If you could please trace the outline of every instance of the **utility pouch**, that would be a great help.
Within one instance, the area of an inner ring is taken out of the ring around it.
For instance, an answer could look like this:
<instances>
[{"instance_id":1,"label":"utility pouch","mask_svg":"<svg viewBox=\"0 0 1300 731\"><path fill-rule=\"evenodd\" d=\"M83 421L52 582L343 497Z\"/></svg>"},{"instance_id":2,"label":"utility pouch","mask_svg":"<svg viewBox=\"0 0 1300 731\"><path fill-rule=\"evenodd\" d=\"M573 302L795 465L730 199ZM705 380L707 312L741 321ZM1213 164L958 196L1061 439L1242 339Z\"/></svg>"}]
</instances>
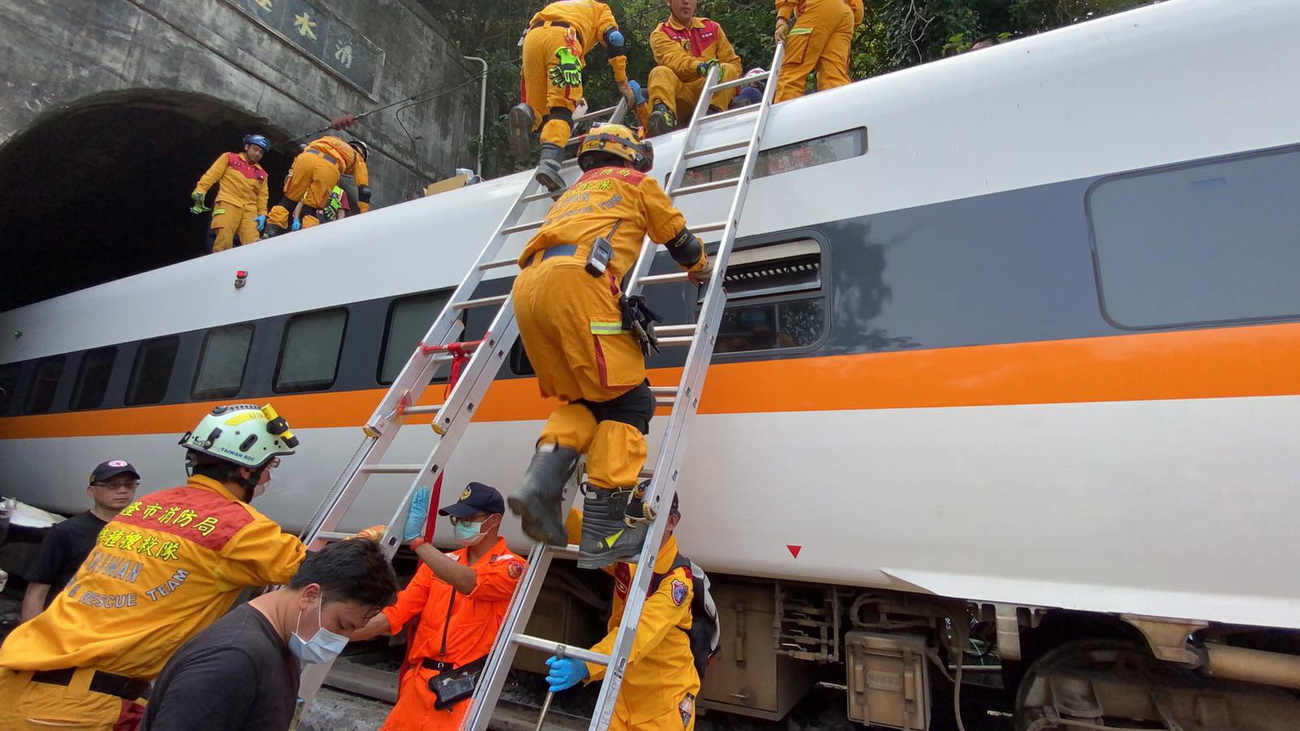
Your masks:
<instances>
[{"instance_id":1,"label":"utility pouch","mask_svg":"<svg viewBox=\"0 0 1300 731\"><path fill-rule=\"evenodd\" d=\"M605 275L613 253L611 240L622 221L618 219L607 236L598 237L593 243L585 264L585 269L591 276L599 278Z\"/></svg>"},{"instance_id":2,"label":"utility pouch","mask_svg":"<svg viewBox=\"0 0 1300 731\"><path fill-rule=\"evenodd\" d=\"M631 332L640 345L644 356L648 357L653 354L659 354L658 338L655 332L655 324L663 320L647 307L645 295L637 295L630 297L620 294L619 305L622 317L622 328Z\"/></svg>"},{"instance_id":3,"label":"utility pouch","mask_svg":"<svg viewBox=\"0 0 1300 731\"><path fill-rule=\"evenodd\" d=\"M439 674L428 681L428 686L435 696L434 708L438 710L445 710L458 702L469 698L473 695L478 678L484 669L488 658L484 657L462 666Z\"/></svg>"}]
</instances>

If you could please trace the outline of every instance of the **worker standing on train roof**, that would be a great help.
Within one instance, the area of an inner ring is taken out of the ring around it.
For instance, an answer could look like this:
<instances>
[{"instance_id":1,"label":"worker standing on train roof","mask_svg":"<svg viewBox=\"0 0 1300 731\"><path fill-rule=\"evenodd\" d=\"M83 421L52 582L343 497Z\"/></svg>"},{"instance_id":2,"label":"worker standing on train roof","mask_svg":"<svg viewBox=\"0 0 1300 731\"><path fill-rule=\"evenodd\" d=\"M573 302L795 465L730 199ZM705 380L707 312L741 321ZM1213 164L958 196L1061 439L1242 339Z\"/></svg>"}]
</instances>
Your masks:
<instances>
[{"instance_id":1,"label":"worker standing on train roof","mask_svg":"<svg viewBox=\"0 0 1300 731\"><path fill-rule=\"evenodd\" d=\"M818 91L849 84L849 53L854 30L864 17L863 0L776 0L777 20L775 42L786 44L786 55L778 76L774 102L781 102L804 94L807 75L816 71Z\"/></svg>"},{"instance_id":2,"label":"worker standing on train roof","mask_svg":"<svg viewBox=\"0 0 1300 731\"><path fill-rule=\"evenodd\" d=\"M523 38L522 102L510 110L509 118L512 152L519 160L528 159L532 133L540 129L541 157L535 178L550 191L557 191L565 186L559 170L572 129L574 108L583 96L583 69L588 52L598 43L606 47L614 79L630 111L636 105L626 71L625 40L609 7L599 0L562 0L547 5L533 16Z\"/></svg>"},{"instance_id":3,"label":"worker standing on train roof","mask_svg":"<svg viewBox=\"0 0 1300 731\"><path fill-rule=\"evenodd\" d=\"M688 731L694 727L696 705L701 683L691 646L692 610L694 583L689 562L678 561L679 551L673 532L681 517L677 499L674 494L654 568L658 581L645 601L608 731ZM559 692L583 682L600 681L607 667L573 658L552 656L547 662L549 670L546 678L550 692ZM607 570L614 575L614 594L606 637L590 649L607 656L613 651L628 595L636 570L636 564L619 562ZM571 535L577 532L574 518L587 520L572 510L566 525Z\"/></svg>"},{"instance_id":4,"label":"worker standing on train roof","mask_svg":"<svg viewBox=\"0 0 1300 731\"><path fill-rule=\"evenodd\" d=\"M561 545L567 543L561 507L564 486L580 454L587 454L586 516L578 566L596 568L638 553L652 514L636 485L646 456L645 437L656 404L645 375L645 345L634 333L643 319L620 292L622 277L634 264L646 236L663 245L696 285L709 275L709 262L701 243L655 179L647 174L652 165L652 149L623 124L594 127L580 146L578 160L583 173L576 183L551 206L540 229L523 249L512 294L520 337L537 374L541 394L564 402L550 414L525 475L521 492L507 501L530 537Z\"/></svg>"},{"instance_id":5,"label":"worker standing on train roof","mask_svg":"<svg viewBox=\"0 0 1300 731\"><path fill-rule=\"evenodd\" d=\"M510 551L499 532L505 506L501 494L492 486L470 481L458 501L437 511L451 520L459 550L444 554L423 539L429 497L426 489L416 493L404 535L422 563L408 586L399 593L396 603L382 611L365 628L353 634L353 639L366 639L382 633L396 634L408 625L408 649L399 680L398 699L380 731L426 731L459 729L469 707L470 686L452 694L448 680L485 664L527 562Z\"/></svg>"},{"instance_id":6,"label":"worker standing on train roof","mask_svg":"<svg viewBox=\"0 0 1300 731\"><path fill-rule=\"evenodd\" d=\"M213 185L219 186L211 218L211 228L216 232L212 252L220 252L231 248L234 237L238 233L242 246L256 242L266 220L268 201L268 175L259 163L271 146L265 135L251 134L243 138L243 152L227 152L216 160L198 182L192 194L193 206L190 211L200 214L208 210L205 205L206 194Z\"/></svg>"},{"instance_id":7,"label":"worker standing on train roof","mask_svg":"<svg viewBox=\"0 0 1300 731\"><path fill-rule=\"evenodd\" d=\"M653 30L650 37L652 49L657 66L649 73L649 93L651 109L647 130L651 136L663 134L676 128L680 122L688 121L699 100L708 73L715 66L721 66L720 80L727 81L738 79L744 67L719 24L712 20L695 16L696 0L666 0L671 15ZM710 111L726 110L736 92L733 88L717 92L712 97L709 104Z\"/></svg>"},{"instance_id":8,"label":"worker standing on train roof","mask_svg":"<svg viewBox=\"0 0 1300 731\"><path fill-rule=\"evenodd\" d=\"M68 586L43 613L15 629L0 648L0 728L9 730L60 727L128 731L139 726L151 682L180 645L223 615L245 587L282 584L292 576L307 552L302 542L248 504L264 491L281 456L292 455L299 441L271 406L238 405L218 406L179 442L185 447L188 483L149 494L129 505L103 528L96 545Z\"/></svg>"},{"instance_id":9,"label":"worker standing on train roof","mask_svg":"<svg viewBox=\"0 0 1300 731\"><path fill-rule=\"evenodd\" d=\"M284 197L271 209L265 231L265 237L272 237L286 232L290 225L290 213L300 201L303 205L301 220L303 229L320 224L322 218L320 210L328 204L331 192L345 173L353 175L358 186L357 209L363 213L369 210L370 193L367 162L369 145L356 139L346 142L338 137L324 136L312 142L296 157L284 182Z\"/></svg>"}]
</instances>

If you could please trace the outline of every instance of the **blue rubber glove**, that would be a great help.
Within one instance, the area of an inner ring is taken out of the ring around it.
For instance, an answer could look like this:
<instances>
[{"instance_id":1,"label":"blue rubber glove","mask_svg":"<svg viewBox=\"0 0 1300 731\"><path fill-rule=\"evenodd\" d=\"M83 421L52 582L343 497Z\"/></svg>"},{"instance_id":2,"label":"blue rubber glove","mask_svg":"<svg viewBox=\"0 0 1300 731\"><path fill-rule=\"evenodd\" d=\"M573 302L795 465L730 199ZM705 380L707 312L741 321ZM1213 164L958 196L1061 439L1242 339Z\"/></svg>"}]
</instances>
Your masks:
<instances>
[{"instance_id":1,"label":"blue rubber glove","mask_svg":"<svg viewBox=\"0 0 1300 731\"><path fill-rule=\"evenodd\" d=\"M571 688L589 677L585 662L571 658L559 658L552 656L545 662L549 669L546 679L550 692L558 692Z\"/></svg>"},{"instance_id":2,"label":"blue rubber glove","mask_svg":"<svg viewBox=\"0 0 1300 731\"><path fill-rule=\"evenodd\" d=\"M628 84L633 91L635 99L637 105L644 103L646 99L644 91L640 84L635 80L629 80Z\"/></svg>"},{"instance_id":3,"label":"blue rubber glove","mask_svg":"<svg viewBox=\"0 0 1300 731\"><path fill-rule=\"evenodd\" d=\"M302 226L301 219L293 219L291 224L290 231L296 231L300 230Z\"/></svg>"},{"instance_id":4,"label":"blue rubber glove","mask_svg":"<svg viewBox=\"0 0 1300 731\"><path fill-rule=\"evenodd\" d=\"M406 543L417 538L423 536L428 519L431 490L427 487L420 487L413 495L404 530L403 539Z\"/></svg>"},{"instance_id":5,"label":"blue rubber glove","mask_svg":"<svg viewBox=\"0 0 1300 731\"><path fill-rule=\"evenodd\" d=\"M265 215L259 215L255 217L256 227L259 232L263 231L265 227L267 216Z\"/></svg>"}]
</instances>

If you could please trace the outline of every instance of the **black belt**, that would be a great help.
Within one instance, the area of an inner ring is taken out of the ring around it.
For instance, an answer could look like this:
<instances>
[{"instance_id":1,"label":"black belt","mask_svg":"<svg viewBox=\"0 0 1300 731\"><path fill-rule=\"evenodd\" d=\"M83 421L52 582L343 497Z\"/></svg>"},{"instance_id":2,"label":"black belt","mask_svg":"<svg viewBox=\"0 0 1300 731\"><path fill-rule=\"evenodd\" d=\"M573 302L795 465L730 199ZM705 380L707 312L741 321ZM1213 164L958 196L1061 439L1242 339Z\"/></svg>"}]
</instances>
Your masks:
<instances>
[{"instance_id":1,"label":"black belt","mask_svg":"<svg viewBox=\"0 0 1300 731\"><path fill-rule=\"evenodd\" d=\"M534 22L530 25L530 29L551 26L560 27L568 29L572 27L569 23L562 21L539 20ZM581 34L575 30L575 34L579 43L582 42Z\"/></svg>"},{"instance_id":2,"label":"black belt","mask_svg":"<svg viewBox=\"0 0 1300 731\"><path fill-rule=\"evenodd\" d=\"M324 157L324 159L333 164L337 166L339 165L339 162L329 155L319 150L313 149L307 149L306 152Z\"/></svg>"},{"instance_id":3,"label":"black belt","mask_svg":"<svg viewBox=\"0 0 1300 731\"><path fill-rule=\"evenodd\" d=\"M151 682L142 679L132 678L103 671L95 671L89 686L90 691L114 696L132 701L141 698L148 699ZM59 686L68 686L77 670L73 667L55 670L34 671L32 681Z\"/></svg>"},{"instance_id":4,"label":"black belt","mask_svg":"<svg viewBox=\"0 0 1300 731\"><path fill-rule=\"evenodd\" d=\"M550 247L534 254L529 261L525 264L523 268L530 266L544 260L559 256L575 256L578 248L576 244L562 244Z\"/></svg>"},{"instance_id":5,"label":"black belt","mask_svg":"<svg viewBox=\"0 0 1300 731\"><path fill-rule=\"evenodd\" d=\"M451 670L456 667L453 663L430 659L432 658L423 658L421 661L421 665L426 669L441 671Z\"/></svg>"}]
</instances>

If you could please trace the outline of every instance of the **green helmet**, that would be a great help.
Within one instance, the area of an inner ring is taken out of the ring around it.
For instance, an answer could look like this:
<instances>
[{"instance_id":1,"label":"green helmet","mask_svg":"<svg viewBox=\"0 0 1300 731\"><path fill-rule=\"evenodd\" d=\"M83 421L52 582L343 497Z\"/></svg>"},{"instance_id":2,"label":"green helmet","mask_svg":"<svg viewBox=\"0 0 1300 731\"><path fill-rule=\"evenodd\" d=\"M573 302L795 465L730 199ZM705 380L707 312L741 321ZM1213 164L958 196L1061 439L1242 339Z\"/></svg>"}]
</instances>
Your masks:
<instances>
[{"instance_id":1,"label":"green helmet","mask_svg":"<svg viewBox=\"0 0 1300 731\"><path fill-rule=\"evenodd\" d=\"M193 430L182 437L180 444L192 452L206 455L241 466L255 468L264 466L277 456L292 455L299 442L289 429L287 422L269 404L259 408L252 404L217 405Z\"/></svg>"}]
</instances>

